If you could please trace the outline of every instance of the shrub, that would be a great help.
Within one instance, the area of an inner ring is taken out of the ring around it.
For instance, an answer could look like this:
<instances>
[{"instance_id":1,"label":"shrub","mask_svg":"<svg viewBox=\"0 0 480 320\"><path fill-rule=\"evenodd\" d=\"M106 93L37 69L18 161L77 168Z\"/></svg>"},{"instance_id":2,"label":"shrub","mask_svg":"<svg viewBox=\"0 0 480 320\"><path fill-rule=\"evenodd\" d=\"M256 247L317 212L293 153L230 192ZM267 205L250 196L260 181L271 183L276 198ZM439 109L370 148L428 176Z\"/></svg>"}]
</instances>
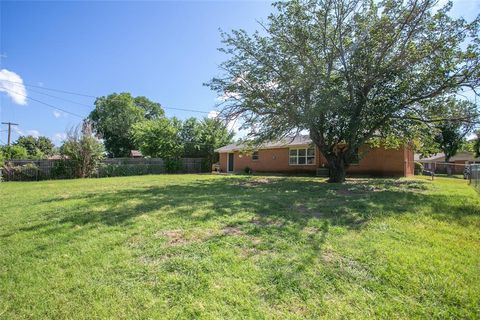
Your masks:
<instances>
[{"instance_id":1,"label":"shrub","mask_svg":"<svg viewBox=\"0 0 480 320\"><path fill-rule=\"evenodd\" d=\"M55 161L52 167L50 172L51 178L56 179L71 179L75 177L75 166L73 162L69 160L65 159L61 160Z\"/></svg>"},{"instance_id":2,"label":"shrub","mask_svg":"<svg viewBox=\"0 0 480 320\"><path fill-rule=\"evenodd\" d=\"M244 170L245 173L248 174L252 174L253 171L252 170L250 167L246 166Z\"/></svg>"},{"instance_id":3,"label":"shrub","mask_svg":"<svg viewBox=\"0 0 480 320\"><path fill-rule=\"evenodd\" d=\"M424 169L424 168L423 164L419 162L415 162L414 165L414 174L417 175L421 175Z\"/></svg>"},{"instance_id":4,"label":"shrub","mask_svg":"<svg viewBox=\"0 0 480 320\"><path fill-rule=\"evenodd\" d=\"M38 167L33 163L28 163L24 165L15 166L11 162L7 162L3 167L4 177L6 180L15 181L22 181L37 180L39 172Z\"/></svg>"},{"instance_id":5,"label":"shrub","mask_svg":"<svg viewBox=\"0 0 480 320\"><path fill-rule=\"evenodd\" d=\"M146 164L145 165L135 164L102 164L98 170L98 176L101 177L129 176L137 175L141 175L153 173L161 173L152 170L154 166Z\"/></svg>"},{"instance_id":6,"label":"shrub","mask_svg":"<svg viewBox=\"0 0 480 320\"><path fill-rule=\"evenodd\" d=\"M93 136L90 124L84 122L82 129L78 127L73 129L69 132L65 141L60 150L63 157L71 160L75 167L75 176L81 178L89 177L97 171L97 169L104 157L104 148L102 143Z\"/></svg>"},{"instance_id":7,"label":"shrub","mask_svg":"<svg viewBox=\"0 0 480 320\"><path fill-rule=\"evenodd\" d=\"M166 173L176 173L182 170L182 163L180 159L165 159L164 161Z\"/></svg>"}]
</instances>

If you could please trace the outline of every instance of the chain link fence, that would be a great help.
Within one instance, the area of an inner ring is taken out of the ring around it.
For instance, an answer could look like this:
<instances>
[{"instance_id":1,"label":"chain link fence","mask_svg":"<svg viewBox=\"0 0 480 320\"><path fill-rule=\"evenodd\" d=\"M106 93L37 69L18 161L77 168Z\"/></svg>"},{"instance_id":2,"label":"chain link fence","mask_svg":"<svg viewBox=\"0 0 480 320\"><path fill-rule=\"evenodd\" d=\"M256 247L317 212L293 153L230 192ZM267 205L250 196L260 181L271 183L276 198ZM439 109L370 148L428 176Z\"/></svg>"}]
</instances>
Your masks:
<instances>
[{"instance_id":1,"label":"chain link fence","mask_svg":"<svg viewBox=\"0 0 480 320\"><path fill-rule=\"evenodd\" d=\"M480 164L473 164L471 165L470 166L470 184L480 192Z\"/></svg>"},{"instance_id":2,"label":"chain link fence","mask_svg":"<svg viewBox=\"0 0 480 320\"><path fill-rule=\"evenodd\" d=\"M168 161L157 158L112 158L103 160L96 171L91 177L104 177L127 176L153 174L180 173L199 173L208 172L209 167L204 158L184 158ZM58 179L71 179L76 177L75 168L74 163L70 160L13 160L7 162L3 168L0 168L0 179L4 181L32 181Z\"/></svg>"}]
</instances>

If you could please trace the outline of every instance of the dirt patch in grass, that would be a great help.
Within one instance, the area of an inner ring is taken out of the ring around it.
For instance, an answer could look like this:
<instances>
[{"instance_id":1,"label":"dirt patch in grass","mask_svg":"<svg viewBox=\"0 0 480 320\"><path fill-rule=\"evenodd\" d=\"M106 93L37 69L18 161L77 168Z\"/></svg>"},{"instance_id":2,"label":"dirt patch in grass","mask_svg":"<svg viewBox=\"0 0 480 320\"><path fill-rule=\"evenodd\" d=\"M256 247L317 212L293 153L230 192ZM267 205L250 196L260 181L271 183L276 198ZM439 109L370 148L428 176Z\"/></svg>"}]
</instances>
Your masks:
<instances>
[{"instance_id":1,"label":"dirt patch in grass","mask_svg":"<svg viewBox=\"0 0 480 320\"><path fill-rule=\"evenodd\" d=\"M373 192L394 191L413 191L415 192L427 190L429 189L429 184L423 181L414 180L394 179L350 179L345 182L347 189L343 189L337 190L337 194L342 195L349 195L356 194Z\"/></svg>"},{"instance_id":2,"label":"dirt patch in grass","mask_svg":"<svg viewBox=\"0 0 480 320\"><path fill-rule=\"evenodd\" d=\"M303 230L304 233L308 235L314 235L319 233L322 231L319 228L315 227L305 227Z\"/></svg>"},{"instance_id":3,"label":"dirt patch in grass","mask_svg":"<svg viewBox=\"0 0 480 320\"><path fill-rule=\"evenodd\" d=\"M332 250L327 249L322 253L321 257L325 264L339 270L344 273L351 277L358 279L368 279L372 278L370 271L357 261L348 257L342 256L336 252Z\"/></svg>"},{"instance_id":4,"label":"dirt patch in grass","mask_svg":"<svg viewBox=\"0 0 480 320\"><path fill-rule=\"evenodd\" d=\"M188 244L192 242L192 239L188 239L185 235L184 231L180 230L164 230L166 231L161 231L157 233L157 236L161 237L165 237L167 240L167 244L170 246L176 246Z\"/></svg>"},{"instance_id":5,"label":"dirt patch in grass","mask_svg":"<svg viewBox=\"0 0 480 320\"><path fill-rule=\"evenodd\" d=\"M259 218L256 217L251 220L251 223L257 226L262 227L266 227L270 226L277 227L281 227L285 225L284 221L276 220L265 219Z\"/></svg>"},{"instance_id":6,"label":"dirt patch in grass","mask_svg":"<svg viewBox=\"0 0 480 320\"><path fill-rule=\"evenodd\" d=\"M323 217L324 215L322 212L308 208L308 207L302 204L296 204L292 206L292 210L299 213L303 215L315 217L320 218L318 217Z\"/></svg>"},{"instance_id":7,"label":"dirt patch in grass","mask_svg":"<svg viewBox=\"0 0 480 320\"><path fill-rule=\"evenodd\" d=\"M218 232L210 229L200 230L189 230L176 229L172 230L163 230L156 233L156 237L166 238L167 240L166 244L169 246L178 246L191 244L193 243L205 241L214 236L218 234Z\"/></svg>"},{"instance_id":8,"label":"dirt patch in grass","mask_svg":"<svg viewBox=\"0 0 480 320\"><path fill-rule=\"evenodd\" d=\"M227 226L222 229L222 233L225 235L244 235L244 232L237 226Z\"/></svg>"},{"instance_id":9,"label":"dirt patch in grass","mask_svg":"<svg viewBox=\"0 0 480 320\"><path fill-rule=\"evenodd\" d=\"M269 185L269 184L281 181L283 179L275 178L259 178L257 179L253 179L245 181L241 181L238 185L244 187L257 187L265 185Z\"/></svg>"},{"instance_id":10,"label":"dirt patch in grass","mask_svg":"<svg viewBox=\"0 0 480 320\"><path fill-rule=\"evenodd\" d=\"M164 261L168 259L168 257L166 256L162 256L157 258L149 256L141 256L137 259L140 263L141 264L151 266L156 266L161 265Z\"/></svg>"}]
</instances>

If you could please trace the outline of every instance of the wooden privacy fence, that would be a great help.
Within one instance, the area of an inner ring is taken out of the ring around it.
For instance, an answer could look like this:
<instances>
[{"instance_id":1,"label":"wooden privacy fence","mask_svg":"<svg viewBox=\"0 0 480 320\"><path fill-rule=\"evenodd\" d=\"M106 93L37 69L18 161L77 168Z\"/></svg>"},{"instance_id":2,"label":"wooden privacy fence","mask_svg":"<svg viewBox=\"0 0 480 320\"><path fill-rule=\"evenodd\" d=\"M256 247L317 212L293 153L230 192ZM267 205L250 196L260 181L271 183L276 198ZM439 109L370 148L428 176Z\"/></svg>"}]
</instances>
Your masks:
<instances>
[{"instance_id":1,"label":"wooden privacy fence","mask_svg":"<svg viewBox=\"0 0 480 320\"><path fill-rule=\"evenodd\" d=\"M183 158L175 160L165 160L158 158L110 158L103 160L92 177L106 177L173 173L198 173L207 172L209 168L204 158ZM72 160L13 160L7 161L8 165L0 171L3 181L30 181L54 179L64 179L75 178L74 164Z\"/></svg>"}]
</instances>

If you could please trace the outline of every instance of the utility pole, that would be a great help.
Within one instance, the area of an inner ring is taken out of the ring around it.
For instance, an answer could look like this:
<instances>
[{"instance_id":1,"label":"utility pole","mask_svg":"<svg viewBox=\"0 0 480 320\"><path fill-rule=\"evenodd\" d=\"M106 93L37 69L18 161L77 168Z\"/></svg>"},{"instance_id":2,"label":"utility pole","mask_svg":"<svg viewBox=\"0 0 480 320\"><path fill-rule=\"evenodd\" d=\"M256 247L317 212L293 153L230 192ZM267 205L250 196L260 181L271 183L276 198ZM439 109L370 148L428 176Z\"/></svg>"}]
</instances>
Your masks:
<instances>
[{"instance_id":1,"label":"utility pole","mask_svg":"<svg viewBox=\"0 0 480 320\"><path fill-rule=\"evenodd\" d=\"M10 146L11 138L11 126L19 125L17 123L7 122L2 122L2 124L8 125L8 138L7 143L8 141L7 145Z\"/></svg>"}]
</instances>

